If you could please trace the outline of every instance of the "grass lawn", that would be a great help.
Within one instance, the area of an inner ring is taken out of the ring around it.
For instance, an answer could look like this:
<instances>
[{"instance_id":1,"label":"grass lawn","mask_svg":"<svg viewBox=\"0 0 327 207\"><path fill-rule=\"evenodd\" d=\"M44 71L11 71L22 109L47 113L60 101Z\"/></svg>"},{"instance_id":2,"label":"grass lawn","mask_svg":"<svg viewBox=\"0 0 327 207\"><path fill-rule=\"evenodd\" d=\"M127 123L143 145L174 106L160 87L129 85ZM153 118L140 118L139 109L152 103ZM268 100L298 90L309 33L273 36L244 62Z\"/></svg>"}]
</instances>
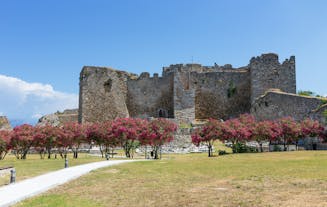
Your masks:
<instances>
[{"instance_id":1,"label":"grass lawn","mask_svg":"<svg viewBox=\"0 0 327 207\"><path fill-rule=\"evenodd\" d=\"M16 170L16 181L17 181L42 174L52 171L57 170L64 168L64 160L60 157L57 159L45 159L41 160L39 155L33 154L27 155L27 160L18 160L12 155L7 155L5 159L0 161L0 167L10 166L14 166ZM73 166L86 163L105 160L99 157L89 155L84 153L80 153L78 159L73 159L72 154L68 155L69 166ZM0 175L0 186L9 183L10 175L11 174L7 174L2 177Z\"/></svg>"},{"instance_id":2,"label":"grass lawn","mask_svg":"<svg viewBox=\"0 0 327 207\"><path fill-rule=\"evenodd\" d=\"M162 160L131 163L100 169L78 179L54 189L40 196L26 200L16 206L50 206L77 206L81 207L98 206L200 206L244 206L248 207L259 206L270 206L327 207L327 151L299 151L297 152L281 152L246 154L234 154L210 158L205 154L165 155Z\"/></svg>"}]
</instances>

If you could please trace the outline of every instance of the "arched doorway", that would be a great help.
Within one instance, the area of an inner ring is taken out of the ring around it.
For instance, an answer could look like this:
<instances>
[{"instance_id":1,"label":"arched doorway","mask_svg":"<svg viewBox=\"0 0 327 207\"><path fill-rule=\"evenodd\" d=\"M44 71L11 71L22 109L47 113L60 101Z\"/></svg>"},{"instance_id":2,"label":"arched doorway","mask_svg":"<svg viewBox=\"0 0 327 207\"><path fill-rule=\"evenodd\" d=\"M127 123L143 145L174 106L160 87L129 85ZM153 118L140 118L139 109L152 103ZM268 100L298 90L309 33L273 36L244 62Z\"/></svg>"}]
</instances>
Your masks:
<instances>
[{"instance_id":1,"label":"arched doorway","mask_svg":"<svg viewBox=\"0 0 327 207\"><path fill-rule=\"evenodd\" d=\"M168 118L168 114L167 110L160 108L159 110L158 108L158 113L157 113L159 118Z\"/></svg>"}]
</instances>

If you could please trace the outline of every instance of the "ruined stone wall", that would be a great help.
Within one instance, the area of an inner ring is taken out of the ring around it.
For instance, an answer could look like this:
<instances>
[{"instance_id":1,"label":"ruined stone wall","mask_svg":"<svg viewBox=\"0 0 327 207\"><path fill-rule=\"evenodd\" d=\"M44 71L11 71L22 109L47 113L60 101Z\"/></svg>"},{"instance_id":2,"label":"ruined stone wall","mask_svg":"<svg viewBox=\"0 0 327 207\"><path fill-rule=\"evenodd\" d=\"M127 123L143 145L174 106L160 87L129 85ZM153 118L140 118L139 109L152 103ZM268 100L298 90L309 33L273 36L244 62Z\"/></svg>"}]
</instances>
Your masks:
<instances>
[{"instance_id":1,"label":"ruined stone wall","mask_svg":"<svg viewBox=\"0 0 327 207\"><path fill-rule=\"evenodd\" d=\"M311 116L309 117L315 120L317 120L326 125L327 127L327 104L322 104L324 105L321 105L316 109L310 112L309 116Z\"/></svg>"},{"instance_id":2,"label":"ruined stone wall","mask_svg":"<svg viewBox=\"0 0 327 207\"><path fill-rule=\"evenodd\" d=\"M250 64L244 67L238 68L234 68L229 64L222 66L217 65L216 63L212 66L203 66L199 64L177 64L164 67L162 77L159 77L156 73L153 78L147 73L142 73L139 77L135 75L125 72L102 67L84 67L80 76L80 95L79 122L96 122L114 119L117 117L165 117L174 118L180 123L190 123L195 119L204 119L211 118L226 119L237 116L240 114L249 112L253 102L271 88L278 88L283 91L290 93L296 93L295 69L295 60L294 56L280 64L277 55L270 53L251 59ZM288 103L292 106L292 101Z\"/></svg>"},{"instance_id":3,"label":"ruined stone wall","mask_svg":"<svg viewBox=\"0 0 327 207\"><path fill-rule=\"evenodd\" d=\"M57 112L52 114L48 114L41 117L38 121L37 125L40 126L50 125L55 126L59 126L64 124L68 122L78 122L78 109L68 109L61 112Z\"/></svg>"},{"instance_id":4,"label":"ruined stone wall","mask_svg":"<svg viewBox=\"0 0 327 207\"><path fill-rule=\"evenodd\" d=\"M302 120L306 118L312 118L318 120L322 120L323 115L322 114L327 107L322 105L323 103L321 99L313 97L309 97L301 96L294 94L286 93L278 91L269 91L257 99L253 104L251 109L251 113L259 120L272 120L285 117L290 116L297 120Z\"/></svg>"},{"instance_id":5,"label":"ruined stone wall","mask_svg":"<svg viewBox=\"0 0 327 207\"><path fill-rule=\"evenodd\" d=\"M174 104L174 118L180 123L191 123L195 118L195 87L193 78L191 73L197 71L201 71L202 69L201 65L197 64L189 64L183 65L173 65L170 69L174 74L174 92L173 96Z\"/></svg>"},{"instance_id":6,"label":"ruined stone wall","mask_svg":"<svg viewBox=\"0 0 327 207\"><path fill-rule=\"evenodd\" d=\"M6 116L0 116L0 130L12 130L12 128L8 119Z\"/></svg>"},{"instance_id":7,"label":"ruined stone wall","mask_svg":"<svg viewBox=\"0 0 327 207\"><path fill-rule=\"evenodd\" d=\"M262 54L261 56L251 59L249 65L251 77L251 102L254 102L256 98L264 94L268 89L273 88L277 88L285 92L290 93L296 93L295 63L295 57L291 56L289 60L287 59L281 64L278 59L278 55L271 53L267 54Z\"/></svg>"},{"instance_id":8,"label":"ruined stone wall","mask_svg":"<svg viewBox=\"0 0 327 207\"><path fill-rule=\"evenodd\" d=\"M131 78L133 75L126 72L110 69L112 68L98 67L89 67L87 66L82 69L80 76L80 90L79 113L79 121L84 123L85 122L100 122L114 119L117 117L128 117L129 115L126 103L127 97L127 80Z\"/></svg>"},{"instance_id":9,"label":"ruined stone wall","mask_svg":"<svg viewBox=\"0 0 327 207\"><path fill-rule=\"evenodd\" d=\"M251 104L250 103L250 75L248 70L244 69L233 69L219 72L197 73L192 73L193 78L196 84L195 107L195 118L200 119L214 118L219 119L223 119L225 120L229 118L238 116L240 114L245 113L249 113Z\"/></svg>"},{"instance_id":10,"label":"ruined stone wall","mask_svg":"<svg viewBox=\"0 0 327 207\"><path fill-rule=\"evenodd\" d=\"M127 106L129 113L130 117L138 117L142 118L151 117L167 117L171 118L174 116L173 97L173 74L168 74L163 77L159 77L158 74L154 74L154 77L149 77L149 73L143 73L136 79L131 79L127 81L127 86L128 90L127 97Z\"/></svg>"}]
</instances>

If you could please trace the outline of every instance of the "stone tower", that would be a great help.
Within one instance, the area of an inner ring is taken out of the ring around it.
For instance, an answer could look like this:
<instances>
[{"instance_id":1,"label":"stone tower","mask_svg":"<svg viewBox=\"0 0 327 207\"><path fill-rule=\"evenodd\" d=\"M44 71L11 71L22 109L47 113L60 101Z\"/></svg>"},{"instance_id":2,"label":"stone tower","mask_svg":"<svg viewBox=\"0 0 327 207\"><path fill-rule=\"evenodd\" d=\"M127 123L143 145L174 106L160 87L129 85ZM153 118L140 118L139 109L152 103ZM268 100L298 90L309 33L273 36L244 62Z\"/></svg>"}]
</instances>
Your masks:
<instances>
[{"instance_id":1,"label":"stone tower","mask_svg":"<svg viewBox=\"0 0 327 207\"><path fill-rule=\"evenodd\" d=\"M278 59L278 54L268 53L270 54L263 54L260 56L255 58L253 57L250 61L249 68L250 72L251 86L251 103L253 103L255 99L264 94L268 89L272 88L279 89L284 92L291 93L296 93L296 88L295 65L295 57L291 56L289 60L287 59L281 64Z\"/></svg>"}]
</instances>

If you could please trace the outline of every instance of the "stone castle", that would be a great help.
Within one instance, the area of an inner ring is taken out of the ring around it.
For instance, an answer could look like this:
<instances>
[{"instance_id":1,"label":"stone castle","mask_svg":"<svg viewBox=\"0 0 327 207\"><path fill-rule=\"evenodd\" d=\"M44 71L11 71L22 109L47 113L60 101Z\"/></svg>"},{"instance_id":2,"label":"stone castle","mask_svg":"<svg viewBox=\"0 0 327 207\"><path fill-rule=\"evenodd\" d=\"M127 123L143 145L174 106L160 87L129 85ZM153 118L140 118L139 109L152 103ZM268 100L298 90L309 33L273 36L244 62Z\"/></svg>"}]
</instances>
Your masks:
<instances>
[{"instance_id":1,"label":"stone castle","mask_svg":"<svg viewBox=\"0 0 327 207\"><path fill-rule=\"evenodd\" d=\"M138 76L127 72L104 67L84 66L80 75L79 122L95 122L111 120L117 117L137 117L141 118L156 117L174 118L179 123L191 123L195 120L213 118L226 120L244 113L251 113L259 119L273 119L287 116L291 116L299 120L308 117L324 120L323 113L327 108L322 99L296 95L296 80L295 59L294 55L280 63L276 54L268 53L251 59L248 65L240 68L234 68L229 64L222 66L215 64L211 66L203 66L199 64L178 64L163 68L162 77L155 73L152 78L146 71Z\"/></svg>"}]
</instances>

